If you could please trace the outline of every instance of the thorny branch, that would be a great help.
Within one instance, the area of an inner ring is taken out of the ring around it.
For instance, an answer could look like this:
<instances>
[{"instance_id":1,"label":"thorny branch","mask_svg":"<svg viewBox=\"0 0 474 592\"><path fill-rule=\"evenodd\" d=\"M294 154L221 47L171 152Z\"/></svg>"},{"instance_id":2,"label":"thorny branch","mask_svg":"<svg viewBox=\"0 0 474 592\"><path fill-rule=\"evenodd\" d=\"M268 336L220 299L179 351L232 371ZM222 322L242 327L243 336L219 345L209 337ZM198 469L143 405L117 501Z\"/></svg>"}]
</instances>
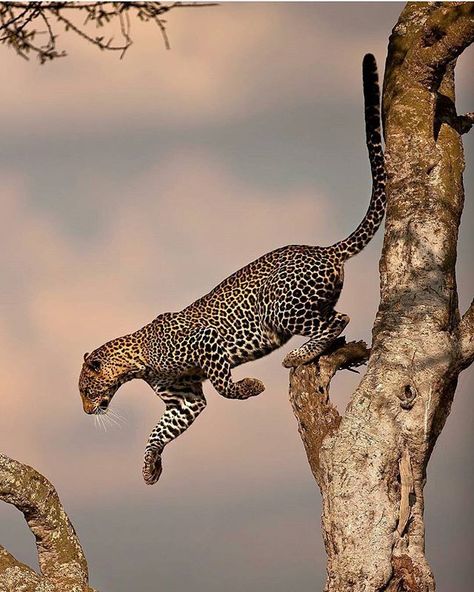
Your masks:
<instances>
[{"instance_id":1,"label":"thorny branch","mask_svg":"<svg viewBox=\"0 0 474 592\"><path fill-rule=\"evenodd\" d=\"M162 36L166 49L170 47L166 29L166 20L162 17L175 8L209 6L213 3L181 2L164 3L160 2L34 2L0 2L0 43L11 47L22 57L28 60L31 55L36 55L41 64L68 54L58 46L58 34L63 31L73 33L103 51L118 51L121 59L133 43L131 32L131 16L142 22L155 24ZM106 35L106 31L115 28L118 32L118 38Z\"/></svg>"}]
</instances>

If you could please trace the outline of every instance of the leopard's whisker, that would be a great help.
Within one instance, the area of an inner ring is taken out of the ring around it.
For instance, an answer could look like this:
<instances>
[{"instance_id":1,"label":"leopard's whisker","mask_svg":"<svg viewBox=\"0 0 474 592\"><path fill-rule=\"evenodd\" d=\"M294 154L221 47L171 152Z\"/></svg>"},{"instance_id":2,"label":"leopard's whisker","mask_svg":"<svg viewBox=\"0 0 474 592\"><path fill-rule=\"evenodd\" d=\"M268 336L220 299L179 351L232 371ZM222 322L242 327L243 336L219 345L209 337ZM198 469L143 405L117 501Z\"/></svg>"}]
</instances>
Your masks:
<instances>
[{"instance_id":1,"label":"leopard's whisker","mask_svg":"<svg viewBox=\"0 0 474 592\"><path fill-rule=\"evenodd\" d=\"M120 425L126 423L126 419L118 413L112 409L110 407L108 410L108 413L111 419L115 419L117 424Z\"/></svg>"},{"instance_id":2,"label":"leopard's whisker","mask_svg":"<svg viewBox=\"0 0 474 592\"><path fill-rule=\"evenodd\" d=\"M117 425L116 426L120 427L120 424L112 414L106 413L104 419L109 422L109 426L111 424Z\"/></svg>"},{"instance_id":3,"label":"leopard's whisker","mask_svg":"<svg viewBox=\"0 0 474 592\"><path fill-rule=\"evenodd\" d=\"M99 411L97 416L100 424L105 433L107 430L103 417L103 415L102 411Z\"/></svg>"},{"instance_id":4,"label":"leopard's whisker","mask_svg":"<svg viewBox=\"0 0 474 592\"><path fill-rule=\"evenodd\" d=\"M109 411L116 417L124 420L125 418L122 414L115 410L116 409L109 408Z\"/></svg>"}]
</instances>

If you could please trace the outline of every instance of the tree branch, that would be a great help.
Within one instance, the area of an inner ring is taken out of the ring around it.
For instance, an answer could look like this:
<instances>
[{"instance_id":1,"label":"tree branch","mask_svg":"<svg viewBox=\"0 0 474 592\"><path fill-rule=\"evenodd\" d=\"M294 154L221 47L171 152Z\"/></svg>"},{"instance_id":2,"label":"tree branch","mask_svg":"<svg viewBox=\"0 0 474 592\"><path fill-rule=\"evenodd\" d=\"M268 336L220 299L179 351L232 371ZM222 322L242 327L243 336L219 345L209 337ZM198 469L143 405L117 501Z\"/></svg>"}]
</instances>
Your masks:
<instances>
[{"instance_id":1,"label":"tree branch","mask_svg":"<svg viewBox=\"0 0 474 592\"><path fill-rule=\"evenodd\" d=\"M314 363L297 367L290 371L290 400L298 425L299 432L303 441L310 466L316 479L319 483L320 458L320 451L326 437L337 431L342 417L329 400L329 389L331 380L337 371L341 369L348 369L363 364L367 361L370 351L363 341L342 344L338 339L334 349L318 358Z\"/></svg>"},{"instance_id":2,"label":"tree branch","mask_svg":"<svg viewBox=\"0 0 474 592\"><path fill-rule=\"evenodd\" d=\"M454 79L455 59L474 37L473 4L460 3L408 2L401 15L390 39L384 79L384 131L386 143L387 197L384 244L380 265L381 299L373 331L372 349L367 369L342 418L329 401L327 387L338 365L327 352L316 364L296 369L290 375L290 396L308 458L322 494L322 527L328 560L325 592L400 592L434 592L435 582L425 554L424 493L427 463L448 416L455 393L462 351L465 366L473 359L474 304L460 322L455 273L457 236L464 202L463 182L464 158L459 128L463 123L456 114Z\"/></svg>"},{"instance_id":3,"label":"tree branch","mask_svg":"<svg viewBox=\"0 0 474 592\"><path fill-rule=\"evenodd\" d=\"M163 16L174 9L207 6L214 3L180 2L163 3L159 2L34 2L0 2L0 43L10 46L23 58L29 59L29 55L36 55L41 63L66 55L65 51L57 47L58 25L104 51L119 51L121 59L132 44L130 14L134 15L138 21L155 23L163 37L165 48L170 49ZM119 33L116 43L112 37L106 39L105 35L97 35L98 28L104 30L114 23L118 25ZM38 38L45 40L39 43L34 42ZM84 15L82 22L76 16Z\"/></svg>"},{"instance_id":4,"label":"tree branch","mask_svg":"<svg viewBox=\"0 0 474 592\"><path fill-rule=\"evenodd\" d=\"M446 2L444 6L434 12L426 23L425 30L422 34L423 54L425 63L434 68L444 67L449 62L458 57L466 47L474 41L474 6L472 2L464 2L460 3Z\"/></svg>"},{"instance_id":5,"label":"tree branch","mask_svg":"<svg viewBox=\"0 0 474 592\"><path fill-rule=\"evenodd\" d=\"M474 362L474 300L473 300L467 311L463 316L459 325L459 340L460 352L461 368L465 369Z\"/></svg>"},{"instance_id":6,"label":"tree branch","mask_svg":"<svg viewBox=\"0 0 474 592\"><path fill-rule=\"evenodd\" d=\"M46 583L64 592L80 590L89 591L87 563L77 536L53 486L46 478L32 468L4 455L0 455L0 499L13 505L23 513L30 529L35 536L41 573ZM3 564L10 568L13 564L14 558L5 551L2 555Z\"/></svg>"},{"instance_id":7,"label":"tree branch","mask_svg":"<svg viewBox=\"0 0 474 592\"><path fill-rule=\"evenodd\" d=\"M419 35L418 42L414 44L407 57L413 60L414 70L420 73L420 82L425 84L432 90L437 90L443 76L447 64L456 59L474 40L474 4L470 2L446 2L439 8L432 11Z\"/></svg>"},{"instance_id":8,"label":"tree branch","mask_svg":"<svg viewBox=\"0 0 474 592\"><path fill-rule=\"evenodd\" d=\"M7 550L0 545L0 576L2 585L1 590L28 590L28 592L47 592L42 578L33 570L24 564L15 559Z\"/></svg>"},{"instance_id":9,"label":"tree branch","mask_svg":"<svg viewBox=\"0 0 474 592\"><path fill-rule=\"evenodd\" d=\"M459 116L457 118L458 127L458 131L461 135L469 132L474 124L474 112L469 112Z\"/></svg>"}]
</instances>

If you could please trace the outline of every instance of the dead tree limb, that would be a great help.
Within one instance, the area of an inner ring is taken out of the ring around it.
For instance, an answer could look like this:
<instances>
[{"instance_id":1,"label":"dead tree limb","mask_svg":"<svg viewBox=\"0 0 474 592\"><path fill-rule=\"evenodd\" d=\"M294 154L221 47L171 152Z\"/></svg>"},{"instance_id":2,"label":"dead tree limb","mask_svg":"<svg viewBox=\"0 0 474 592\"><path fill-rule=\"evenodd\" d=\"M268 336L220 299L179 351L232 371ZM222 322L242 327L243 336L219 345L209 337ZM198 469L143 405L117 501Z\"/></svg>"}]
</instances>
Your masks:
<instances>
[{"instance_id":1,"label":"dead tree limb","mask_svg":"<svg viewBox=\"0 0 474 592\"><path fill-rule=\"evenodd\" d=\"M290 374L290 397L313 473L323 497L322 527L328 559L327 592L433 592L435 582L424 553L423 491L426 478L426 469L432 450L450 412L459 373L474 360L474 308L473 304L460 320L455 273L457 239L464 199L462 178L464 165L461 137L470 121L469 113L462 130L455 108L454 71L457 58L474 39L474 7L473 3L407 3L390 38L384 82L384 116L388 199L383 251L380 265L381 299L373 331L373 343L366 372L342 418L328 400L328 386L337 366L330 362L348 346Z\"/></svg>"},{"instance_id":2,"label":"dead tree limb","mask_svg":"<svg viewBox=\"0 0 474 592\"><path fill-rule=\"evenodd\" d=\"M93 592L88 583L88 572L87 563L80 542L53 486L45 477L30 467L8 457L0 454L0 499L13 505L22 512L29 527L35 537L41 574L37 574L34 570L19 562L1 546L0 549L0 592L15 592L19 590L30 592Z\"/></svg>"}]
</instances>

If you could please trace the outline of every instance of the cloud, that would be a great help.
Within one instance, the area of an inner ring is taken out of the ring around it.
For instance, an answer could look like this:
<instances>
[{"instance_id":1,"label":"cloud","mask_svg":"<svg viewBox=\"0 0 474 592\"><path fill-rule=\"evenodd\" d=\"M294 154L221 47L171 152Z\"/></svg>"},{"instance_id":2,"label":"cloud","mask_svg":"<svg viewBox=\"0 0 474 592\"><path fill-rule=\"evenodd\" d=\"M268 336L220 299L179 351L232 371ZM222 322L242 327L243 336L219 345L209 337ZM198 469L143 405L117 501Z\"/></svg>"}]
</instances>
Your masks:
<instances>
[{"instance_id":1,"label":"cloud","mask_svg":"<svg viewBox=\"0 0 474 592\"><path fill-rule=\"evenodd\" d=\"M3 175L5 189L2 194L3 228L0 267L8 279L4 303L4 329L1 334L3 406L6 411L0 418L0 428L4 441L16 444L6 452L33 463L74 495L86 500L91 492L84 475L94 478L107 498L117 480L130 489L137 487L142 451L149 431L162 412L162 406L150 392L148 398L141 395L148 387L127 384L116 406L128 417L131 424L105 435L94 431L92 419L82 414L76 383L84 351L93 349L110 338L135 330L163 311L180 309L213 287L223 277L272 248L325 234L330 210L327 200L313 187L300 187L292 190L268 193L236 178L219 161L203 152L177 152L127 183L127 195L101 195L97 207L106 211L94 236L71 237L52 212L31 207L27 184L20 176ZM235 460L243 451L250 460L261 435L257 425L248 431L245 442L235 449L234 440L241 437L241 424L249 420L249 407L235 410L230 402L213 400L200 429L192 427L188 442L205 450L207 471L218 470L227 455ZM251 417L263 412L276 386L275 365L281 376L286 375L276 359L268 369L260 362L268 387L267 399L254 405ZM284 399L280 401L280 414L273 412L275 437L281 424L290 421ZM181 448L186 475L200 470ZM258 372L257 368L237 369L236 375ZM19 441L13 436L20 425L25 436ZM217 397L208 387L211 400ZM214 454L217 442L221 455ZM250 461L256 475L260 470ZM51 469L51 455L56 459ZM241 469L248 472L248 462Z\"/></svg>"},{"instance_id":2,"label":"cloud","mask_svg":"<svg viewBox=\"0 0 474 592\"><path fill-rule=\"evenodd\" d=\"M60 40L68 48L69 56L41 67L33 62L23 63L12 50L0 53L2 69L9 72L9 84L3 88L2 107L10 116L5 123L7 131L16 129L19 121L40 133L78 134L109 126L130 127L135 125L185 128L244 118L284 106L290 101L304 105L347 100L348 96L361 96L360 63L363 54L367 49L383 51L378 29L367 28L363 41L357 30L347 27L344 42L336 34L335 20L327 15L327 9L314 5L298 11L283 5L254 4L244 6L237 3L199 9L174 11L168 17L168 27L173 50L166 51L156 27L137 22L133 24L135 43L122 62L115 53L97 55L97 49L70 34L61 33ZM319 32L315 36L315 22L320 22ZM341 52L347 59L340 59Z\"/></svg>"},{"instance_id":3,"label":"cloud","mask_svg":"<svg viewBox=\"0 0 474 592\"><path fill-rule=\"evenodd\" d=\"M72 236L52 210L39 210L30 203L28 182L19 174L3 174L2 210L4 214L0 266L5 283L0 351L4 414L0 418L0 427L5 451L42 469L73 499L91 500L141 488L140 466L145 440L164 407L141 381L123 386L113 405L127 420L121 429L111 426L107 433L98 432L91 418L83 415L76 385L83 355L109 339L133 331L167 310L178 310L205 293L233 271L271 249L291 243L331 243L335 236L334 205L314 186L294 184L289 190L265 190L237 177L217 157L206 152L184 149L174 152L129 180L119 196L115 186L89 180L91 186L102 187L100 195L84 195L84 205L95 203L97 227L95 233ZM254 479L256 488L274 480L288 479L292 470L299 470L293 458L305 459L286 397L287 372L280 365L284 350L252 364L235 369L234 377L255 376L264 380L267 390L261 397L241 405L221 399L207 384L208 408L186 435L166 450L165 467L170 479L160 486L163 497L172 495L171 483L184 485L191 478L195 489L205 496L221 482L222 466L232 465L244 484ZM340 308L354 317L348 331L349 336L369 338L370 319L377 305L376 248L347 265L346 284ZM335 392L350 393L358 379L347 373L336 378ZM206 469L194 459L198 448ZM335 398L341 406L348 402L346 396ZM285 479L280 473L281 462L287 466ZM92 478L100 493L88 486ZM284 348L295 347L302 337ZM14 437L20 427L22 439ZM205 469L206 480L199 478Z\"/></svg>"}]
</instances>

